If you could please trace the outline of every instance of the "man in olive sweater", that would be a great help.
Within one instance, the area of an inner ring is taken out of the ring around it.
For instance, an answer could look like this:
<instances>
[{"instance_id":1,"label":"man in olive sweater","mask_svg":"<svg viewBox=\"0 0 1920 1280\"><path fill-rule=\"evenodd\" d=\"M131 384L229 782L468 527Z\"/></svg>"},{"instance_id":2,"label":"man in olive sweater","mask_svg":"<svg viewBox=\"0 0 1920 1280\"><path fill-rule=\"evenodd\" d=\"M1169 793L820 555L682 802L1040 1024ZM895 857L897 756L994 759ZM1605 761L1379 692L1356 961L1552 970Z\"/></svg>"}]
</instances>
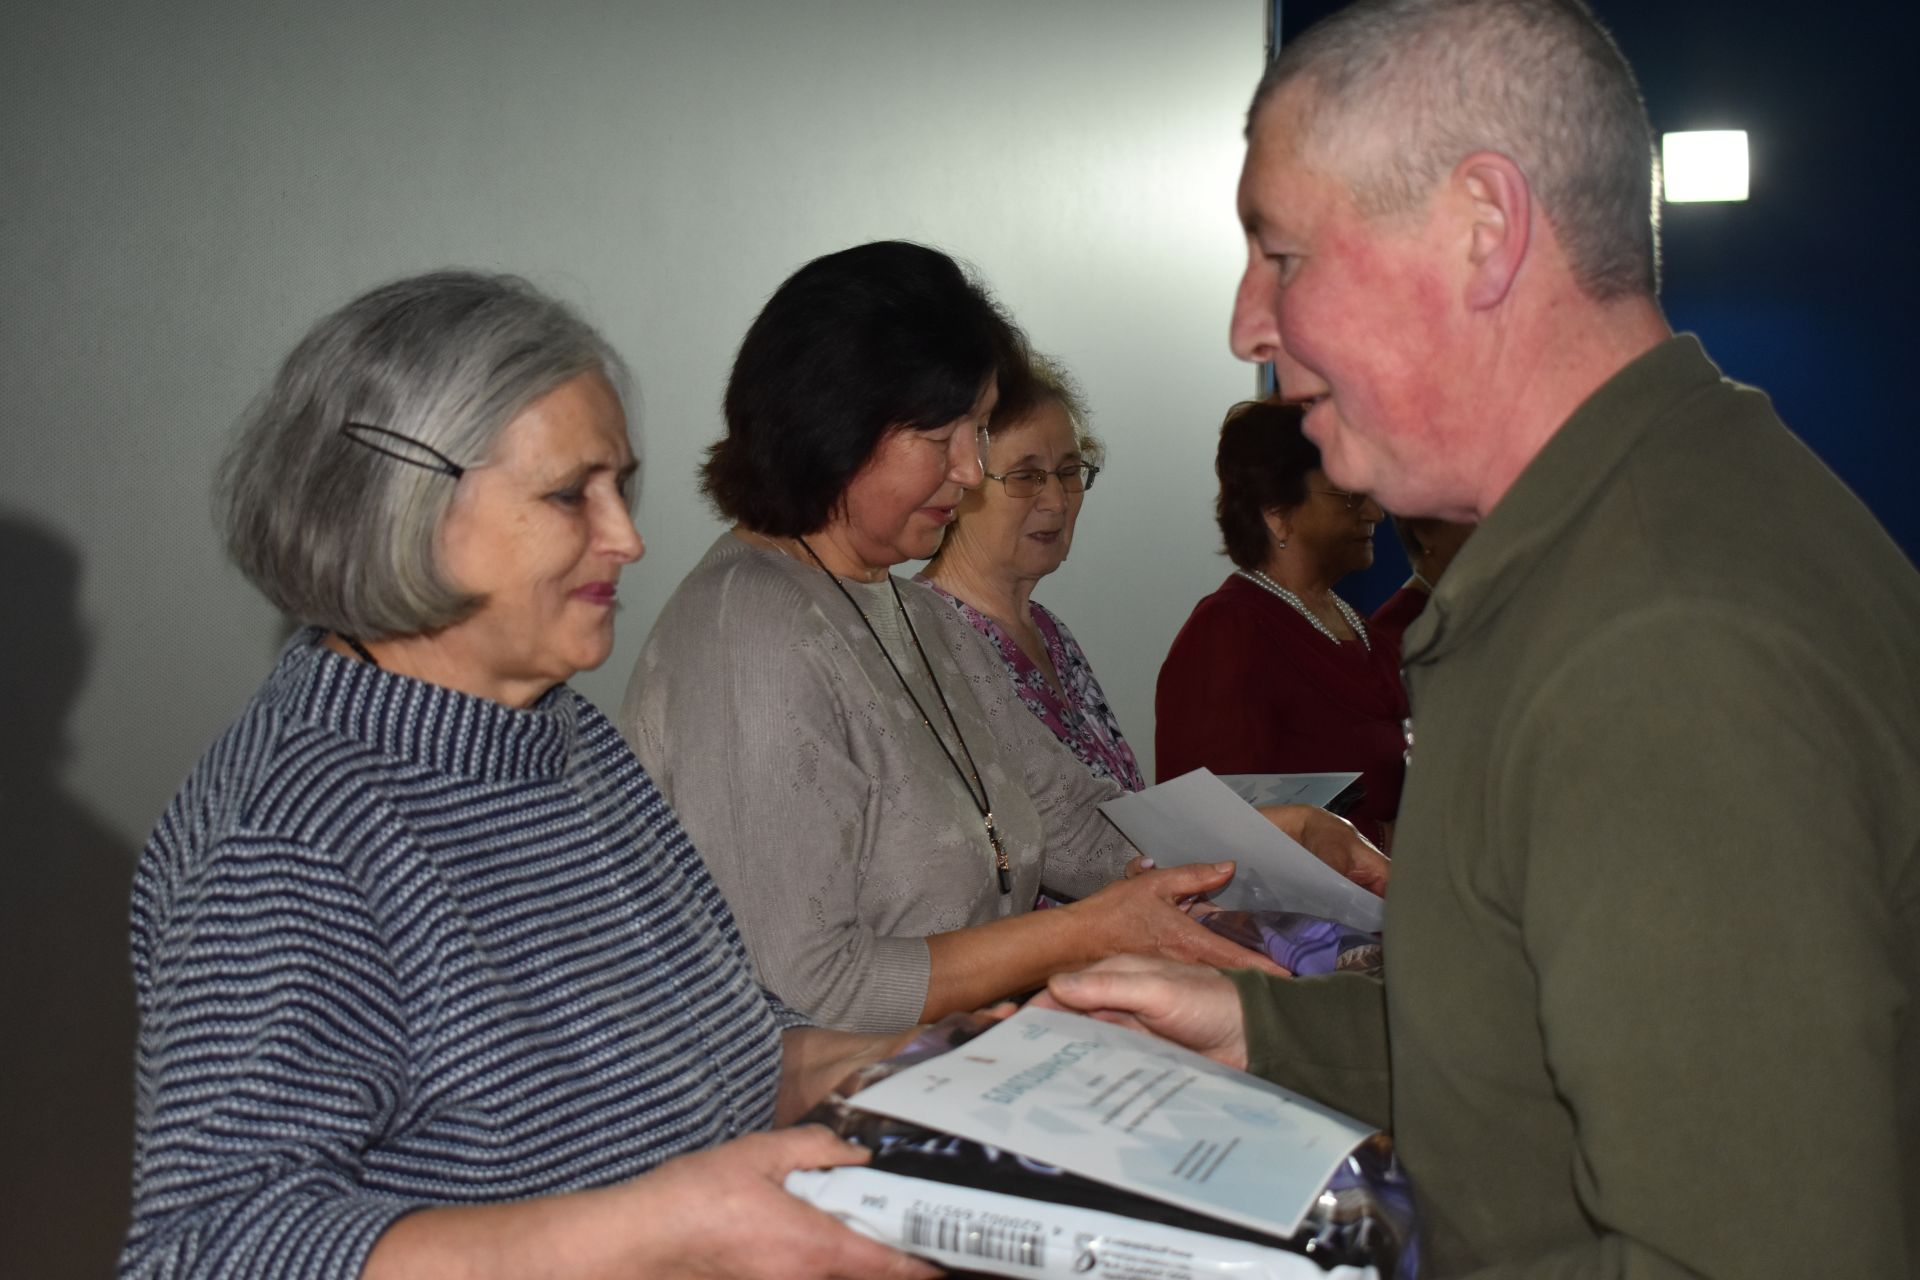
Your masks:
<instances>
[{"instance_id":1,"label":"man in olive sweater","mask_svg":"<svg viewBox=\"0 0 1920 1280\"><path fill-rule=\"evenodd\" d=\"M1255 96L1239 199L1251 254L1233 320L1236 353L1276 364L1283 395L1303 401L1330 480L1402 512L1481 522L1404 643L1418 741L1397 832L1384 986L1353 974L1292 981L1125 961L1053 982L1051 1000L1132 1020L1391 1128L1418 1193L1431 1276L1495 1277L1920 1275L1920 1036L1914 1012L1920 949L1920 577L1865 510L1782 426L1762 394L1724 381L1693 338L1671 336L1656 302L1650 130L1628 67L1575 0L1362 0L1287 48Z\"/></svg>"}]
</instances>

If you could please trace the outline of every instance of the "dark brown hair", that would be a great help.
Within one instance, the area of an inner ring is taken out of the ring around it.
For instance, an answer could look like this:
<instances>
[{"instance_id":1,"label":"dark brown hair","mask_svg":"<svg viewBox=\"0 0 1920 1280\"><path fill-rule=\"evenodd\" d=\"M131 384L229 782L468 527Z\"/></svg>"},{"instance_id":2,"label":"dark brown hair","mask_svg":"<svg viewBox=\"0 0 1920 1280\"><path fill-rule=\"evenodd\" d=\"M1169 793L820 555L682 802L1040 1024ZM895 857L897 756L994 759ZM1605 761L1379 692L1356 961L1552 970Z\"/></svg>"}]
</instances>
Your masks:
<instances>
[{"instance_id":1,"label":"dark brown hair","mask_svg":"<svg viewBox=\"0 0 1920 1280\"><path fill-rule=\"evenodd\" d=\"M1306 476L1321 466L1321 452L1302 432L1303 410L1299 405L1267 400L1236 403L1229 411L1221 429L1215 467L1220 487L1214 510L1228 557L1241 569L1256 570L1266 563L1271 533L1264 519L1267 510L1291 510L1307 498Z\"/></svg>"},{"instance_id":2,"label":"dark brown hair","mask_svg":"<svg viewBox=\"0 0 1920 1280\"><path fill-rule=\"evenodd\" d=\"M720 514L773 537L811 534L827 524L850 483L889 431L934 429L969 413L989 378L1004 386L1024 376L1023 340L982 287L948 255L922 245L892 241L867 244L818 258L799 269L769 299L745 335L725 392L726 435L710 449L702 474L704 491Z\"/></svg>"}]
</instances>

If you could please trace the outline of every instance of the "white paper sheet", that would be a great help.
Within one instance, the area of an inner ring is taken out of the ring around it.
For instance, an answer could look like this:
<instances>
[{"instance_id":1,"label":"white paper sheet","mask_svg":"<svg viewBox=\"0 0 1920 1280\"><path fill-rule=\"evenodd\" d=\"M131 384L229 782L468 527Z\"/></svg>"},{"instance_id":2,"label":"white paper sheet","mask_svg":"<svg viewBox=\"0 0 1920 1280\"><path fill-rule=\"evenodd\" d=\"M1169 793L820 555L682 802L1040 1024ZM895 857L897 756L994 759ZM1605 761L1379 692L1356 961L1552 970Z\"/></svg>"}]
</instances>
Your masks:
<instances>
[{"instance_id":1,"label":"white paper sheet","mask_svg":"<svg viewBox=\"0 0 1920 1280\"><path fill-rule=\"evenodd\" d=\"M1231 859L1238 864L1233 880L1211 898L1227 909L1290 911L1327 917L1367 933L1382 930L1383 900L1334 871L1266 819L1216 776L1201 768L1171 781L1103 803L1100 807L1133 844L1162 867Z\"/></svg>"},{"instance_id":2,"label":"white paper sheet","mask_svg":"<svg viewBox=\"0 0 1920 1280\"><path fill-rule=\"evenodd\" d=\"M1143 1033L1067 1013L1027 1007L962 1047L867 1087L850 1100L857 1107L969 1138L1232 1222L1284 1236L1292 1235L1340 1160L1373 1131L1368 1126L1254 1077Z\"/></svg>"},{"instance_id":3,"label":"white paper sheet","mask_svg":"<svg viewBox=\"0 0 1920 1280\"><path fill-rule=\"evenodd\" d=\"M1361 776L1359 772L1331 773L1260 774L1218 775L1221 781L1249 804L1258 807L1285 804L1299 804L1323 807Z\"/></svg>"}]
</instances>

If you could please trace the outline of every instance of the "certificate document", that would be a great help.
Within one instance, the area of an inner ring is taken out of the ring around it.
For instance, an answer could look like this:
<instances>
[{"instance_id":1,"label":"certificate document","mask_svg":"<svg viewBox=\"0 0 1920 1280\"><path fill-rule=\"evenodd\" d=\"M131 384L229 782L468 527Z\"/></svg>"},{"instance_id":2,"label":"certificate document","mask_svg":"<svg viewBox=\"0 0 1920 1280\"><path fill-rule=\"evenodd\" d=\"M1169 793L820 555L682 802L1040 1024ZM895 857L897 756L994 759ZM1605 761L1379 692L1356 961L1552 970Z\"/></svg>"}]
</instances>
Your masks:
<instances>
[{"instance_id":1,"label":"certificate document","mask_svg":"<svg viewBox=\"0 0 1920 1280\"><path fill-rule=\"evenodd\" d=\"M1374 1130L1368 1126L1274 1085L1151 1036L1074 1014L1028 1007L959 1048L863 1089L849 1101L855 1107L944 1131L1285 1239L1293 1234L1339 1162Z\"/></svg>"},{"instance_id":2,"label":"certificate document","mask_svg":"<svg viewBox=\"0 0 1920 1280\"><path fill-rule=\"evenodd\" d=\"M1209 897L1216 906L1232 910L1296 912L1330 918L1366 934L1382 931L1384 900L1342 876L1276 827L1218 777L1201 768L1169 781L1101 803L1100 809L1135 846L1164 867L1231 858L1238 864L1232 881Z\"/></svg>"},{"instance_id":3,"label":"certificate document","mask_svg":"<svg viewBox=\"0 0 1920 1280\"><path fill-rule=\"evenodd\" d=\"M1302 804L1325 808L1362 776L1357 772L1304 774L1242 774L1218 775L1220 780L1249 804L1258 807L1286 804Z\"/></svg>"}]
</instances>

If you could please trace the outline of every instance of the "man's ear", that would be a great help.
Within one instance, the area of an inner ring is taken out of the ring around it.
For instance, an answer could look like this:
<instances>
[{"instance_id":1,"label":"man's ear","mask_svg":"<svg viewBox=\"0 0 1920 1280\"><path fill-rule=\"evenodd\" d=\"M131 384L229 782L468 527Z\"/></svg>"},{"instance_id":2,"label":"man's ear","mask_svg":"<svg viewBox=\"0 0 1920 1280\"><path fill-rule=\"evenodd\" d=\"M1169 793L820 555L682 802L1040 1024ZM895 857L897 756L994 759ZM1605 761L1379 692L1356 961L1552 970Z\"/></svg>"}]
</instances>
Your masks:
<instances>
[{"instance_id":1,"label":"man's ear","mask_svg":"<svg viewBox=\"0 0 1920 1280\"><path fill-rule=\"evenodd\" d=\"M1526 258L1530 243L1532 195L1526 176L1508 156L1484 150L1468 156L1454 169L1453 180L1465 200L1471 222L1465 300L1471 309L1486 310L1504 301Z\"/></svg>"}]
</instances>

